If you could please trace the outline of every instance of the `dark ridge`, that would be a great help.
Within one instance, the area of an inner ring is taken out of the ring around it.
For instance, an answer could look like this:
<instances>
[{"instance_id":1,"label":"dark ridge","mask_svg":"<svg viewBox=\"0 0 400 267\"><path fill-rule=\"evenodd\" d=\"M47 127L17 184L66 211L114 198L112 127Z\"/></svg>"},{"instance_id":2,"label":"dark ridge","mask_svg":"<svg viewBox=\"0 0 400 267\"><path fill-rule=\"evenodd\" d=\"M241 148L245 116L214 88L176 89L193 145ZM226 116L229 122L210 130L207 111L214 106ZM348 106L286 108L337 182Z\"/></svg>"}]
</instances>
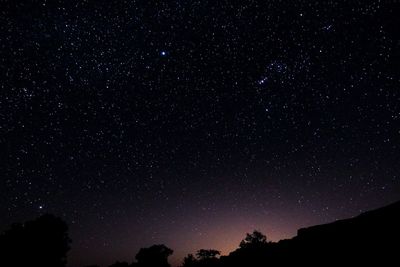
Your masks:
<instances>
[{"instance_id":1,"label":"dark ridge","mask_svg":"<svg viewBox=\"0 0 400 267\"><path fill-rule=\"evenodd\" d=\"M291 239L282 240L276 243L266 243L262 246L258 246L246 248L239 248L225 257L221 257L219 266L292 266L296 265L305 266L356 266L369 265L373 264L377 266L393 266L393 263L398 262L398 243L400 239L400 201L384 207L363 213L353 218L341 220L326 224L299 229L297 235ZM195 265L198 266L208 266L206 265Z\"/></svg>"},{"instance_id":2,"label":"dark ridge","mask_svg":"<svg viewBox=\"0 0 400 267\"><path fill-rule=\"evenodd\" d=\"M356 230L357 226L368 226L372 228L378 227L380 223L384 222L391 225L395 224L399 225L400 205L400 200L387 206L373 210L365 212L353 218L345 219L326 224L312 226L306 228L302 228L298 230L297 238L301 238L305 236L311 236L320 234L326 234L330 232L334 232L338 235L341 230L345 231L350 229L358 233L361 229ZM372 230L378 230L376 229L369 229Z\"/></svg>"},{"instance_id":3,"label":"dark ridge","mask_svg":"<svg viewBox=\"0 0 400 267\"><path fill-rule=\"evenodd\" d=\"M182 267L226 267L299 266L398 266L398 243L400 239L400 201L385 207L363 213L353 218L338 221L331 223L299 229L297 235L291 239L283 240L276 243L268 242L266 236L258 231L246 235L237 249L226 256L221 256L219 251L211 249L201 249L195 255L189 254L182 263ZM31 266L52 267L64 267L66 263L66 254L69 249L70 240L68 236L67 225L60 219L51 215L44 215L36 220L27 222L23 224L14 224L10 229L0 235L0 266L13 267ZM136 255L134 263L117 262L111 267L169 267L168 258L174 251L164 245L154 245L148 248L142 248Z\"/></svg>"}]
</instances>

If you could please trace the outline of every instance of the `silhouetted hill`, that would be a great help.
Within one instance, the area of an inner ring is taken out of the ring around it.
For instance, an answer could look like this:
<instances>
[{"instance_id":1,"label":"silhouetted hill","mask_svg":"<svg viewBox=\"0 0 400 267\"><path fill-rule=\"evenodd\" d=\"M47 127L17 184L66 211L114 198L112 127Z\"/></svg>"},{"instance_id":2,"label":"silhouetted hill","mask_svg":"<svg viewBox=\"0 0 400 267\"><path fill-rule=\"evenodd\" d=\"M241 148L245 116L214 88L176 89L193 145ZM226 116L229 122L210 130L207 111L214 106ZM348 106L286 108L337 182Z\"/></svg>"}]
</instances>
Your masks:
<instances>
[{"instance_id":1,"label":"silhouetted hill","mask_svg":"<svg viewBox=\"0 0 400 267\"><path fill-rule=\"evenodd\" d=\"M363 213L353 218L335 221L335 222L326 224L313 226L306 228L302 228L298 230L297 238L308 238L313 236L317 236L323 234L325 238L331 234L340 235L345 232L351 229L355 234L368 229L363 228L366 227L374 228L383 224L387 226L394 227L399 225L400 201L381 208Z\"/></svg>"},{"instance_id":2,"label":"silhouetted hill","mask_svg":"<svg viewBox=\"0 0 400 267\"><path fill-rule=\"evenodd\" d=\"M396 202L388 206L364 213L356 217L322 225L318 225L298 230L298 234L294 238L280 241L276 243L266 243L262 246L251 248L239 248L225 257L221 257L219 266L294 266L360 266L364 265L381 266L398 266L399 259L398 255L400 236L400 202Z\"/></svg>"},{"instance_id":3,"label":"silhouetted hill","mask_svg":"<svg viewBox=\"0 0 400 267\"><path fill-rule=\"evenodd\" d=\"M292 239L291 249L290 254L296 257L304 263L318 265L317 259L323 259L329 265L340 265L351 264L355 265L376 263L380 266L385 263L394 262L399 261L396 253L398 249L398 243L400 239L400 202L396 202L388 206L375 210L364 213L351 219L341 220L328 224L314 226L307 228L300 229L297 236ZM391 264L386 266L393 266Z\"/></svg>"}]
</instances>

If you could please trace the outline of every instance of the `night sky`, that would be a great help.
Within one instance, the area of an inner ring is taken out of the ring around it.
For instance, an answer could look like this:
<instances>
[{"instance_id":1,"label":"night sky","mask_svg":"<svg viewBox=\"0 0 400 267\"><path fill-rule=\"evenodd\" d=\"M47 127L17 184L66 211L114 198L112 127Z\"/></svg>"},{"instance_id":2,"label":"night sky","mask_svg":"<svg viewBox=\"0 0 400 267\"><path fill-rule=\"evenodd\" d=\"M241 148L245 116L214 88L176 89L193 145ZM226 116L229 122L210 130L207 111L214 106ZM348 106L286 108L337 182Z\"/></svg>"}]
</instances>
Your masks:
<instances>
[{"instance_id":1,"label":"night sky","mask_svg":"<svg viewBox=\"0 0 400 267\"><path fill-rule=\"evenodd\" d=\"M88 264L108 265L117 260L132 261L139 248L163 243L173 249L172 264L179 264L184 255L202 248L215 248L225 254L236 248L246 232L258 229L273 241L294 236L298 228L349 217L400 200L400 1L330 1L184 0L164 1L134 0L80 1L11 0L1 1L0 22L0 231L12 223L35 218L45 213L54 213L69 223L72 242L68 266L78 267Z\"/></svg>"}]
</instances>

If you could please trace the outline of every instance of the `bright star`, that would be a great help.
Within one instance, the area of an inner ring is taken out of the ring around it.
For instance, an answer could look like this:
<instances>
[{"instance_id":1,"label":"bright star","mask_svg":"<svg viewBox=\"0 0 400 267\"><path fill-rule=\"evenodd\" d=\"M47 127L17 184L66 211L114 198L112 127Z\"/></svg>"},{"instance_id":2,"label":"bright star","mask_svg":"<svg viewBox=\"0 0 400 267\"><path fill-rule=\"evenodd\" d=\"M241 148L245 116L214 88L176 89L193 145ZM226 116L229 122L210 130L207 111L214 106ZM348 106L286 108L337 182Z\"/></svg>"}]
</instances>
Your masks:
<instances>
[{"instance_id":1,"label":"bright star","mask_svg":"<svg viewBox=\"0 0 400 267\"><path fill-rule=\"evenodd\" d=\"M263 78L258 81L259 86L260 85L262 85L267 82L268 78L266 77Z\"/></svg>"}]
</instances>

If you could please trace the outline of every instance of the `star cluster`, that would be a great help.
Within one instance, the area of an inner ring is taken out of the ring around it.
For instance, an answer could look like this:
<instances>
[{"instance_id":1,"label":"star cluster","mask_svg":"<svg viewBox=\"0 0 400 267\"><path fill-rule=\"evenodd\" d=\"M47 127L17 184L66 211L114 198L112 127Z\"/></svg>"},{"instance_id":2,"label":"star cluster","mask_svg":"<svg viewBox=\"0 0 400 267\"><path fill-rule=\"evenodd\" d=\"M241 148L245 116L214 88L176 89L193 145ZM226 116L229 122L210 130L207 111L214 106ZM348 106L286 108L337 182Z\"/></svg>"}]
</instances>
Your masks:
<instances>
[{"instance_id":1,"label":"star cluster","mask_svg":"<svg viewBox=\"0 0 400 267\"><path fill-rule=\"evenodd\" d=\"M400 45L399 18L400 4L396 1L282 1L156 1L28 0L24 1L5 1L0 11L0 199L1 230L13 221L21 221L49 212L63 217L70 224L73 248L69 259L71 266L93 263L108 264L117 259L131 260L138 248L157 243L164 243L175 250L173 262L178 263L184 254L202 248L217 248L225 253L236 247L246 231L261 229L272 240L293 236L297 228L355 215L362 211L398 200L400 189L400 90Z\"/></svg>"}]
</instances>

